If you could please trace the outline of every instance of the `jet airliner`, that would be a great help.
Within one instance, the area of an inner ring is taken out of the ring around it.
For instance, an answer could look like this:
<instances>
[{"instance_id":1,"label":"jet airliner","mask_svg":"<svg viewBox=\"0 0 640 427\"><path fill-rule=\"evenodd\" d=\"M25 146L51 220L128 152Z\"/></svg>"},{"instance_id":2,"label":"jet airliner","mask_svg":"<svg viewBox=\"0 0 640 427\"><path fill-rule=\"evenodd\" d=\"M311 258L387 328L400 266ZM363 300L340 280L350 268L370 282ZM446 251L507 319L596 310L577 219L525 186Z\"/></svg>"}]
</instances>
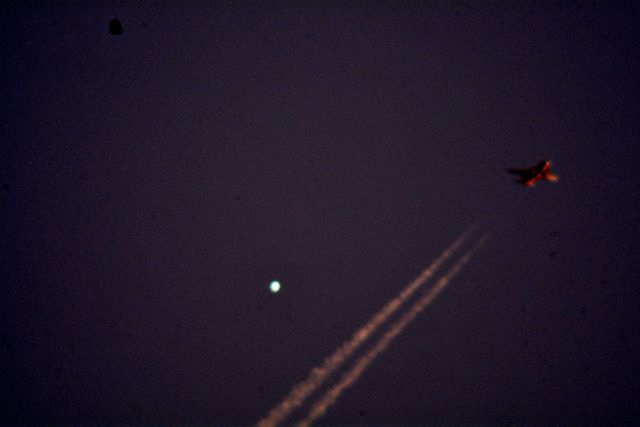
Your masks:
<instances>
[{"instance_id":1,"label":"jet airliner","mask_svg":"<svg viewBox=\"0 0 640 427\"><path fill-rule=\"evenodd\" d=\"M533 186L538 180L551 181L557 181L557 176L550 172L550 168L551 162L547 160L543 160L535 166L521 169L511 168L507 169L508 172L515 174L520 175L518 182L528 187Z\"/></svg>"}]
</instances>

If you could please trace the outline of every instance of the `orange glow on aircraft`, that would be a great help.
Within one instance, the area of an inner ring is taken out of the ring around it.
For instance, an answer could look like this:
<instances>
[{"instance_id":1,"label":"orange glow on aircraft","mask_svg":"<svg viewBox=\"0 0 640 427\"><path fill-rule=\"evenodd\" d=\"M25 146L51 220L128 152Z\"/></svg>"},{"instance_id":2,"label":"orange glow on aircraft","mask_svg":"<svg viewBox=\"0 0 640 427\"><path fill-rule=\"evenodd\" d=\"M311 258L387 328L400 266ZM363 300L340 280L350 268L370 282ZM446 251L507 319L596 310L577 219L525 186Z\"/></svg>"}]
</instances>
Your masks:
<instances>
[{"instance_id":1,"label":"orange glow on aircraft","mask_svg":"<svg viewBox=\"0 0 640 427\"><path fill-rule=\"evenodd\" d=\"M550 172L550 168L551 162L547 160L543 160L535 166L529 168L519 169L509 168L507 171L514 174L520 175L520 178L516 181L528 187L532 186L539 180L550 181L554 182L558 180L557 176Z\"/></svg>"}]
</instances>

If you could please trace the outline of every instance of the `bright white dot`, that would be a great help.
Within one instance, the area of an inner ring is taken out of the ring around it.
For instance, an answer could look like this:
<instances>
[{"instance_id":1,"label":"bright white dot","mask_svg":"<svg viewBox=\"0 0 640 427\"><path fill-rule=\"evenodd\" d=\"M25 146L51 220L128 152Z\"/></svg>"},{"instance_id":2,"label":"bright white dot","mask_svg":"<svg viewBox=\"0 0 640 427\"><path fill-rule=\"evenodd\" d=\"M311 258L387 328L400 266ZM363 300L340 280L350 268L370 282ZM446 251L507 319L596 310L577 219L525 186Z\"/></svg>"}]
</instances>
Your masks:
<instances>
[{"instance_id":1,"label":"bright white dot","mask_svg":"<svg viewBox=\"0 0 640 427\"><path fill-rule=\"evenodd\" d=\"M274 280L270 283L269 287L272 293L276 293L280 291L281 286L280 282Z\"/></svg>"}]
</instances>

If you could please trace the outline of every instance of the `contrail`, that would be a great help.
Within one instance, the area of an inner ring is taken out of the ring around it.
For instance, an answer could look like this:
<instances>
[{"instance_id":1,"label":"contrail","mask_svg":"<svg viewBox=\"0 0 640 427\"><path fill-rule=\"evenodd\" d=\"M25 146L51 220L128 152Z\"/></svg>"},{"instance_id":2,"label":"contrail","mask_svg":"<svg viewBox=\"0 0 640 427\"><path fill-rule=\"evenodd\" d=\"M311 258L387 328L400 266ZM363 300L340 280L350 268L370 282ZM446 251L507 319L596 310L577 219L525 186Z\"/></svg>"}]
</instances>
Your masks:
<instances>
[{"instance_id":1,"label":"contrail","mask_svg":"<svg viewBox=\"0 0 640 427\"><path fill-rule=\"evenodd\" d=\"M306 379L294 386L281 403L273 408L266 417L258 421L258 427L269 427L274 426L282 422L296 409L338 368L342 365L347 358L372 334L421 286L425 283L468 237L475 227L476 223L460 236L427 268L415 279L411 282L395 297L376 313L372 317L364 326L357 330L351 339L343 343L332 355L325 359L321 366L313 368Z\"/></svg>"},{"instance_id":2,"label":"contrail","mask_svg":"<svg viewBox=\"0 0 640 427\"><path fill-rule=\"evenodd\" d=\"M427 306L432 302L471 258L474 252L480 248L489 236L488 233L469 251L432 287L426 291L423 297L419 300L398 320L393 324L389 328L369 351L360 357L351 369L343 375L339 382L330 389L314 403L307 417L296 426L298 427L307 427L314 421L325 414L329 407L334 404L343 392L355 382L374 359L385 350L395 337Z\"/></svg>"}]
</instances>

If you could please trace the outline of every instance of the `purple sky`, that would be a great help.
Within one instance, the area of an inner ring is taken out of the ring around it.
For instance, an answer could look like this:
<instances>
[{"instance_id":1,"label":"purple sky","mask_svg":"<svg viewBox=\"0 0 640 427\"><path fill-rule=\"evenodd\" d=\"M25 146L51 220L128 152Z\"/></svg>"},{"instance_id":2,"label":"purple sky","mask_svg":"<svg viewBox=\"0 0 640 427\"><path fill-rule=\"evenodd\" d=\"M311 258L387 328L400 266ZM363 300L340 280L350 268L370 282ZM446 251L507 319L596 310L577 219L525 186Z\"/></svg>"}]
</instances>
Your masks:
<instances>
[{"instance_id":1,"label":"purple sky","mask_svg":"<svg viewBox=\"0 0 640 427\"><path fill-rule=\"evenodd\" d=\"M575 3L434 3L424 7L391 7L392 2L344 6L275 4L260 6L179 6L148 2L143 6L38 5L5 7L0 14L4 115L0 153L2 262L0 268L0 423L247 425L255 422L426 266L458 235L479 219L494 234L443 294L404 332L322 419L321 424L492 424L509 422L548 425L630 423L640 418L638 246L640 194L639 8ZM530 189L517 185L504 168L530 166L547 157L560 180ZM123 35L109 34L109 19L122 21ZM283 290L274 296L267 288L272 279L281 280Z\"/></svg>"}]
</instances>

